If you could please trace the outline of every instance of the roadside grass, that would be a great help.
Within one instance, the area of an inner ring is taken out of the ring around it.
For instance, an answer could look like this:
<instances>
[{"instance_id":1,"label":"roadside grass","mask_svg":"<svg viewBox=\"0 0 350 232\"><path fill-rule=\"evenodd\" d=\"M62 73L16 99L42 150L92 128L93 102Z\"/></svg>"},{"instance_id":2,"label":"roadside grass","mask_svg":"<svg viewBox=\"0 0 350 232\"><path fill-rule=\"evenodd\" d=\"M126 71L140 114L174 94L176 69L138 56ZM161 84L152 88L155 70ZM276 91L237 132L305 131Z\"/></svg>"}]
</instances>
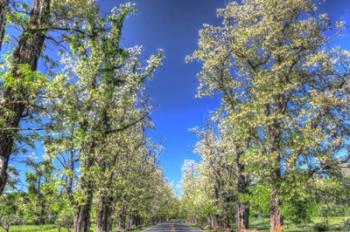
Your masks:
<instances>
[{"instance_id":1,"label":"roadside grass","mask_svg":"<svg viewBox=\"0 0 350 232\"><path fill-rule=\"evenodd\" d=\"M15 225L10 227L10 232L58 232L58 229L56 225ZM127 231L129 232L142 232L152 227L150 226L146 226L144 227L139 228L132 230ZM70 232L74 229L68 230L64 228L61 228L61 232ZM6 231L2 228L0 228L0 232L4 232ZM96 230L93 226L92 231L93 232L97 231Z\"/></svg>"},{"instance_id":2,"label":"roadside grass","mask_svg":"<svg viewBox=\"0 0 350 232\"><path fill-rule=\"evenodd\" d=\"M10 228L10 232L58 232L58 229L56 225L15 225ZM314 231L313 226L318 223L325 223L327 218L317 217L313 218L311 223L308 223L296 225L290 224L286 221L285 232L310 232ZM328 219L329 231L349 232L349 229L344 229L344 224L346 220L350 219L350 217L329 217ZM251 220L251 228L260 231L269 231L269 218L255 218ZM146 226L138 228L128 231L129 232L143 232L153 227L151 226ZM70 232L73 230L68 230L62 227L61 232ZM196 228L201 228L201 225L191 225L191 227ZM92 232L95 232L95 226L92 226ZM0 232L5 232L4 228L0 228ZM210 231L205 229L204 231ZM219 230L218 232L223 232Z\"/></svg>"},{"instance_id":3,"label":"roadside grass","mask_svg":"<svg viewBox=\"0 0 350 232\"><path fill-rule=\"evenodd\" d=\"M326 218L320 217L316 217L311 220L313 221L309 223L299 224L297 225L286 222L285 223L285 231L288 232L307 232L314 231L314 226L315 224L319 224L326 223ZM349 219L350 219L350 217L329 217L328 220L329 230L327 231L349 231L349 229L344 229L345 221ZM269 223L270 223L268 218L260 218L256 219L251 220L251 228L254 229L261 231L269 231Z\"/></svg>"},{"instance_id":4,"label":"roadside grass","mask_svg":"<svg viewBox=\"0 0 350 232\"><path fill-rule=\"evenodd\" d=\"M56 226L57 225L14 225L10 227L10 232L57 232L58 230ZM67 230L63 229L61 229L61 232L67 232ZM2 228L0 230L2 232L6 231Z\"/></svg>"},{"instance_id":5,"label":"roadside grass","mask_svg":"<svg viewBox=\"0 0 350 232\"><path fill-rule=\"evenodd\" d=\"M313 229L315 224L319 224L326 223L326 218L320 217L316 217L311 220L313 221L309 223L299 224L297 225L286 222L285 223L285 232L310 232L317 231ZM344 227L345 223L345 221L350 219L350 217L329 217L328 219L328 223L329 229L325 231L327 231L336 232L334 231L345 232L350 232L349 228L345 229ZM260 232L269 232L269 222L270 224L269 218L252 218L250 222L250 226L252 230L256 230ZM202 227L198 225L191 225L191 227L199 228L203 228L204 227ZM209 232L208 228L204 228L204 230L205 232ZM223 232L223 230L219 230L216 232Z\"/></svg>"}]
</instances>

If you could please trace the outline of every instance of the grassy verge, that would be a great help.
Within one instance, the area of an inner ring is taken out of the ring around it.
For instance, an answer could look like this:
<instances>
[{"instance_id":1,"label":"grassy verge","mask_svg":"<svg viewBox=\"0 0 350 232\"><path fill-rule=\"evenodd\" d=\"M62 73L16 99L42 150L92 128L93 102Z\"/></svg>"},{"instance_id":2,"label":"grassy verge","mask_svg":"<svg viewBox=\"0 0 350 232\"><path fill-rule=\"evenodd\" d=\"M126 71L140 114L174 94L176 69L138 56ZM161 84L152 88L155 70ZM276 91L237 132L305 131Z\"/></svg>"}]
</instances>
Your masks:
<instances>
[{"instance_id":1,"label":"grassy verge","mask_svg":"<svg viewBox=\"0 0 350 232\"><path fill-rule=\"evenodd\" d=\"M10 227L10 232L57 232L58 230L56 226L54 225L15 225ZM62 229L61 232L67 232L67 230ZM2 232L6 231L2 228L0 230Z\"/></svg>"},{"instance_id":2,"label":"grassy verge","mask_svg":"<svg viewBox=\"0 0 350 232\"><path fill-rule=\"evenodd\" d=\"M312 219L312 222L303 224L296 225L288 223L287 221L285 224L285 232L310 232L315 231L314 228L315 224L322 224L326 222L326 219L321 217L317 217ZM344 228L345 222L346 220L350 219L350 217L329 217L328 220L328 226L329 226L328 230L323 230L326 231L331 231L333 232L338 231L345 232L349 232L350 230ZM255 219L251 219L250 224L251 229L263 232L269 232L269 222L270 224L269 218L253 218ZM192 227L197 228L202 228L200 229L206 228L205 226L197 225L189 225ZM223 230L219 230L216 232L223 232ZM204 231L209 232L209 230L205 229L204 230Z\"/></svg>"},{"instance_id":3,"label":"grassy verge","mask_svg":"<svg viewBox=\"0 0 350 232\"><path fill-rule=\"evenodd\" d=\"M15 225L10 228L10 232L58 232L58 229L56 225ZM129 232L141 232L145 231L150 228L152 227L150 226L144 226L146 227L142 227L132 230L127 231ZM72 229L69 231L66 229L62 228L61 231L62 232L69 232L74 231ZM0 228L0 232L4 232L6 231L2 228ZM93 227L92 232L95 232L95 228L94 229Z\"/></svg>"},{"instance_id":4,"label":"grassy verge","mask_svg":"<svg viewBox=\"0 0 350 232\"><path fill-rule=\"evenodd\" d=\"M286 232L306 232L315 231L314 228L315 224L321 224L326 222L326 218L316 217L318 218L313 218L311 223L299 224L297 225L286 222L285 229ZM330 217L328 220L329 230L327 231L349 231L346 229L344 229L344 222L350 217ZM270 223L268 218L263 218L261 219L255 219L251 221L251 225L252 229L256 229L262 231L269 231L269 223Z\"/></svg>"}]
</instances>

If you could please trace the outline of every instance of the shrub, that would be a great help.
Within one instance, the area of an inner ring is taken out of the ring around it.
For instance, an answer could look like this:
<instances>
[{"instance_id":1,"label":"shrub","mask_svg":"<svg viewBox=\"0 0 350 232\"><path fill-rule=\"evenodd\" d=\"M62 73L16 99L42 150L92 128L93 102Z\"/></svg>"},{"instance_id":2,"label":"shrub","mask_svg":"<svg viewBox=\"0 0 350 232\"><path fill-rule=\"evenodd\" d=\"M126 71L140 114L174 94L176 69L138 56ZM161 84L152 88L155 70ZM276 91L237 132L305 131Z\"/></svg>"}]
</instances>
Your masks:
<instances>
[{"instance_id":1,"label":"shrub","mask_svg":"<svg viewBox=\"0 0 350 232\"><path fill-rule=\"evenodd\" d=\"M66 228L68 231L73 225L73 220L74 216L73 211L69 210L64 210L60 212L56 221L57 226L59 231L60 231L61 228Z\"/></svg>"},{"instance_id":2,"label":"shrub","mask_svg":"<svg viewBox=\"0 0 350 232\"><path fill-rule=\"evenodd\" d=\"M315 232L318 232L329 231L329 225L326 223L318 223L314 224L313 228Z\"/></svg>"},{"instance_id":3,"label":"shrub","mask_svg":"<svg viewBox=\"0 0 350 232\"><path fill-rule=\"evenodd\" d=\"M344 230L346 231L350 231L350 219L348 219L344 221Z\"/></svg>"}]
</instances>

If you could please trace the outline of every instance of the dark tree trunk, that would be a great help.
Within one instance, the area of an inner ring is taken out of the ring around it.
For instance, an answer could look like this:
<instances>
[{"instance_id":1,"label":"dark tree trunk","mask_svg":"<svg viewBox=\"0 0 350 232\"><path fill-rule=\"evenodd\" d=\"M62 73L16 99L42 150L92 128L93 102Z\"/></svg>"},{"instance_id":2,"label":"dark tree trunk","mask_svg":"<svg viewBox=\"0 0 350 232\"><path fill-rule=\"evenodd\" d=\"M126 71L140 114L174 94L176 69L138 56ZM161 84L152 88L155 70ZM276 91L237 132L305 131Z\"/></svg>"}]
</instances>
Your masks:
<instances>
[{"instance_id":1,"label":"dark tree trunk","mask_svg":"<svg viewBox=\"0 0 350 232\"><path fill-rule=\"evenodd\" d=\"M76 213L74 225L74 232L88 232L90 231L91 223L90 212L91 214L92 203L94 192L94 185L91 179L92 178L88 173L82 175L81 180L81 189L83 193L85 193L86 197L85 201L83 203L76 206ZM89 142L91 143L86 143L82 152L88 154L92 154L95 146L95 142ZM84 162L83 166L87 172L89 171L93 164L93 159L89 158Z\"/></svg>"},{"instance_id":2,"label":"dark tree trunk","mask_svg":"<svg viewBox=\"0 0 350 232\"><path fill-rule=\"evenodd\" d=\"M126 229L126 214L124 210L123 211L120 215L119 218L119 226L122 231L125 231Z\"/></svg>"},{"instance_id":3,"label":"dark tree trunk","mask_svg":"<svg viewBox=\"0 0 350 232\"><path fill-rule=\"evenodd\" d=\"M78 206L78 208L75 219L74 228L74 232L89 232L90 230L90 217L91 205L87 204L83 204L85 205Z\"/></svg>"},{"instance_id":4,"label":"dark tree trunk","mask_svg":"<svg viewBox=\"0 0 350 232\"><path fill-rule=\"evenodd\" d=\"M237 209L237 216L236 214L237 220L237 229L239 232L241 231L245 231L249 229L249 205L246 203L242 202L240 198L238 196ZM237 189L239 194L248 194L248 186L249 182L244 174L244 166L241 162L241 155L237 153L236 161L237 171L236 176L237 174Z\"/></svg>"},{"instance_id":5,"label":"dark tree trunk","mask_svg":"<svg viewBox=\"0 0 350 232\"><path fill-rule=\"evenodd\" d=\"M272 190L271 197L271 215L270 213L271 232L282 232L283 230L283 222L281 212L281 204L277 193L275 192L277 191Z\"/></svg>"},{"instance_id":6,"label":"dark tree trunk","mask_svg":"<svg viewBox=\"0 0 350 232\"><path fill-rule=\"evenodd\" d=\"M12 73L14 77L19 79L23 77L19 70L20 65L29 65L32 71L36 71L39 58L43 48L46 36L47 30L43 30L50 19L50 0L35 0L33 3L33 7L31 12L28 26L24 31L14 52L14 63ZM15 138L20 122L27 107L26 102L28 98L25 87L14 90L10 88L4 90L3 100L4 104L0 105L0 118L4 118L5 126L0 132L0 196L2 193L6 185L8 176L7 171L8 163L14 146ZM7 113L11 111L11 115Z\"/></svg>"},{"instance_id":7,"label":"dark tree trunk","mask_svg":"<svg viewBox=\"0 0 350 232\"><path fill-rule=\"evenodd\" d=\"M237 231L239 232L243 231L247 231L249 228L249 208L246 204L242 203L238 203L237 206Z\"/></svg>"},{"instance_id":8,"label":"dark tree trunk","mask_svg":"<svg viewBox=\"0 0 350 232\"><path fill-rule=\"evenodd\" d=\"M271 190L270 197L271 209L270 216L270 220L271 232L282 232L283 230L283 219L281 213L281 207L282 203L280 199L279 193L281 178L282 177L281 172L281 158L279 154L274 161L273 164L273 169L271 174L272 178L272 181L270 185ZM278 123L275 123L275 124L271 133L271 137L273 138L274 144L275 146L272 151L274 152L278 152L279 150L279 139L281 135L280 127Z\"/></svg>"},{"instance_id":9,"label":"dark tree trunk","mask_svg":"<svg viewBox=\"0 0 350 232\"><path fill-rule=\"evenodd\" d=\"M85 202L77 207L77 210L74 223L74 232L89 232L90 230L91 224L90 219L91 221L90 215L92 203L93 194L91 190L89 190L88 194L87 192L87 197Z\"/></svg>"},{"instance_id":10,"label":"dark tree trunk","mask_svg":"<svg viewBox=\"0 0 350 232\"><path fill-rule=\"evenodd\" d=\"M270 187L271 191L270 196L271 209L270 216L270 226L271 232L283 232L283 221L281 213L281 207L282 203L279 195L281 187L280 185L282 176L281 167L281 140L282 134L281 125L279 121L275 120L272 125L268 129L269 136L272 141L271 153L276 155L272 161L271 178ZM284 106L287 102L283 95L279 95L274 98L276 98L277 106L276 113L280 114L284 114ZM269 106L266 108L267 116L272 107Z\"/></svg>"},{"instance_id":11,"label":"dark tree trunk","mask_svg":"<svg viewBox=\"0 0 350 232\"><path fill-rule=\"evenodd\" d=\"M99 198L98 212L97 219L97 232L111 232L112 230L112 218L113 210L112 206L113 200L111 197L101 196Z\"/></svg>"},{"instance_id":12,"label":"dark tree trunk","mask_svg":"<svg viewBox=\"0 0 350 232\"><path fill-rule=\"evenodd\" d=\"M0 50L1 52L4 37L5 33L6 23L6 17L8 9L9 4L9 0L0 0Z\"/></svg>"}]
</instances>

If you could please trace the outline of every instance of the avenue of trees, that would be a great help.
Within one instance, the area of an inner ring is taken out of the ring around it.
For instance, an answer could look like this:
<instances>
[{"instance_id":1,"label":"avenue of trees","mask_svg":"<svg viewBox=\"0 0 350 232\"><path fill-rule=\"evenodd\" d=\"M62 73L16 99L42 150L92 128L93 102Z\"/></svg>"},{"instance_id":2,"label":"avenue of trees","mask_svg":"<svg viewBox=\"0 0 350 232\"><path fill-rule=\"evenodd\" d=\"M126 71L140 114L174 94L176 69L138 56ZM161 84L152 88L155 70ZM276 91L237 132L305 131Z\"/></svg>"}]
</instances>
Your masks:
<instances>
[{"instance_id":1,"label":"avenue of trees","mask_svg":"<svg viewBox=\"0 0 350 232\"><path fill-rule=\"evenodd\" d=\"M92 0L33 0L30 6L27 1L13 0L0 0L0 35L1 63L0 86L0 226L8 232L12 225L25 224L34 224L38 225L55 224L60 228L74 229L75 232L87 232L94 228L99 232L108 232L116 229L124 230L169 219L177 213L177 201L170 184L166 180L158 164L161 147L150 140L146 132L153 127L150 117L151 109L144 91L144 84L162 63L163 54L160 50L145 61L141 60L142 47L123 48L120 43L124 21L128 15L136 12L134 4L126 4L115 7L108 15L101 12L97 3Z\"/></svg>"},{"instance_id":2,"label":"avenue of trees","mask_svg":"<svg viewBox=\"0 0 350 232\"><path fill-rule=\"evenodd\" d=\"M183 217L189 222L199 224L207 223L211 229L223 228L229 230L245 231L250 228L250 218L270 217L270 231L277 232L284 231L284 223L296 223L307 222L314 216L349 215L349 167L350 71L350 52L339 48L333 48L332 43L345 27L345 23L340 21L333 25L326 14L319 14L317 7L318 1L308 0L245 0L231 2L223 9L218 10L218 15L224 20L221 26L206 25L201 29L198 48L187 60L202 62L202 69L198 75L199 80L198 97L215 96L221 99L220 107L214 112L205 129L194 129L200 140L194 149L202 158L202 162L186 161L183 168L181 211Z\"/></svg>"},{"instance_id":3,"label":"avenue of trees","mask_svg":"<svg viewBox=\"0 0 350 232\"><path fill-rule=\"evenodd\" d=\"M319 0L233 0L217 12L222 21L221 25L204 25L200 32L198 47L186 61L202 63L202 68L198 74L199 84L197 97L214 97L220 100L220 105L211 115L205 127L192 129L199 139L194 151L202 157L200 162L185 160L182 172L182 195L179 200L157 162L163 148L152 141L147 132L154 127L151 117L151 106L145 93L146 83L162 64L163 52L159 50L145 60L141 46L127 48L121 45L123 25L128 16L136 13L135 5L128 3L117 6L108 13L101 11L97 0L0 0L0 230L10 231L13 225L54 225L60 231L88 232L93 230L99 232L125 231L179 217L192 224L207 225L209 229L242 232L249 230L252 220L268 218L270 232L283 232L287 225L310 222L313 217L350 216L350 66L350 52L334 46L334 40L346 30L345 22L339 21L334 23L317 9Z\"/></svg>"}]
</instances>

